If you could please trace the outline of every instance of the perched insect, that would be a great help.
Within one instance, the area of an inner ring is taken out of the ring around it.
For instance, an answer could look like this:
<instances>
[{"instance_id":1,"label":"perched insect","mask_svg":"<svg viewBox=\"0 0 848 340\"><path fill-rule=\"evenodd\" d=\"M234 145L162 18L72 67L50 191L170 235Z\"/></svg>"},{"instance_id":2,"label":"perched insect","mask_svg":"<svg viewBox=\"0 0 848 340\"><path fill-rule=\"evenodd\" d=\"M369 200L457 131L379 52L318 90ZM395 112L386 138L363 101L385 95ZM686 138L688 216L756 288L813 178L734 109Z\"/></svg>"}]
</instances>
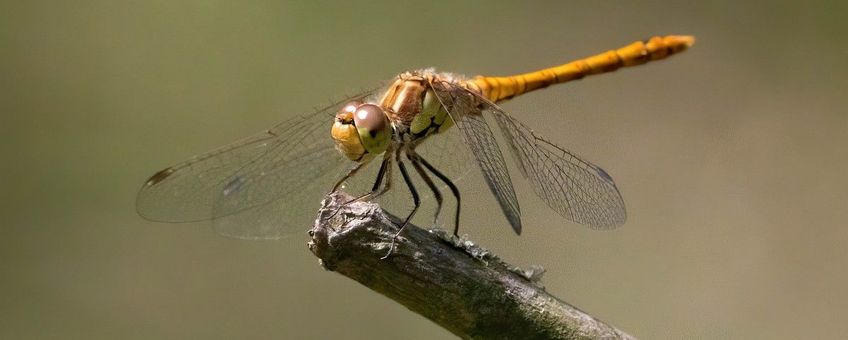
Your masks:
<instances>
[{"instance_id":1,"label":"perched insect","mask_svg":"<svg viewBox=\"0 0 848 340\"><path fill-rule=\"evenodd\" d=\"M523 176L529 180L538 196L560 215L593 228L612 228L625 223L626 213L622 198L611 176L601 168L546 140L502 110L497 103L540 88L655 60L683 51L695 42L691 36L664 36L634 43L621 48L558 66L515 76L469 78L428 69L405 72L397 76L387 87L352 97L310 115L289 120L259 134L160 171L148 179L138 194L137 209L142 216L154 221L181 222L213 219L220 234L251 239L273 239L287 234L302 222L289 220L300 211L303 204L315 204L330 186L330 176L338 176L345 163L355 163L332 187L332 192L376 159L380 166L371 190L356 199L369 200L381 196L392 187L393 170L396 165L414 202L400 229L413 217L420 205L420 196L411 175L416 174L431 191L438 204L437 217L442 204L441 186L446 186L457 200L453 233L459 233L460 194L451 177L440 170L442 165L451 166L448 161L432 162L416 149L459 129L461 138L453 138L456 142L431 147L434 152L451 154L465 147L471 153L513 230L521 234L520 209L501 150L484 116L491 116L497 124ZM332 139L326 134L330 124Z\"/></svg>"}]
</instances>

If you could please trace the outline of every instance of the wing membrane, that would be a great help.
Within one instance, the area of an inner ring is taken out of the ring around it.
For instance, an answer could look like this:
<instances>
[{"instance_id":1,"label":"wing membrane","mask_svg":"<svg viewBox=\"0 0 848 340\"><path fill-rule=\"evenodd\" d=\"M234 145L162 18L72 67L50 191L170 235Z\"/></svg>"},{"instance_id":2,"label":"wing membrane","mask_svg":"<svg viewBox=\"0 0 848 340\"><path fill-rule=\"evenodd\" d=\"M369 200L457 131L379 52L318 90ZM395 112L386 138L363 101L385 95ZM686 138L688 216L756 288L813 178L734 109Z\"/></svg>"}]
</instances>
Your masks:
<instances>
[{"instance_id":1,"label":"wing membrane","mask_svg":"<svg viewBox=\"0 0 848 340\"><path fill-rule=\"evenodd\" d=\"M536 194L551 208L570 220L586 225L594 229L612 229L624 223L626 219L626 209L619 191L611 176L601 168L585 160L571 152L548 141L486 99L480 98L484 106L483 111L489 113L494 117L508 144L524 177L530 181Z\"/></svg>"},{"instance_id":2,"label":"wing membrane","mask_svg":"<svg viewBox=\"0 0 848 340\"><path fill-rule=\"evenodd\" d=\"M474 155L488 185L500 204L502 210L516 233L521 233L520 207L502 154L492 131L479 110L477 98L471 92L447 82L433 82L432 85L441 103L447 110L459 129L463 132L465 143Z\"/></svg>"},{"instance_id":3,"label":"wing membrane","mask_svg":"<svg viewBox=\"0 0 848 340\"><path fill-rule=\"evenodd\" d=\"M626 221L626 209L618 188L609 174L604 170L569 151L550 142L479 94L453 83L437 82L435 86L445 106L454 108L450 112L463 132L467 142L475 155L492 192L497 196L503 210L510 220L518 219L519 209L505 165L490 129L483 118L483 114L492 115L496 121L523 176L530 181L536 194L551 208L570 220L586 225L594 229L613 229Z\"/></svg>"},{"instance_id":4,"label":"wing membrane","mask_svg":"<svg viewBox=\"0 0 848 340\"><path fill-rule=\"evenodd\" d=\"M272 212L279 214L281 208L290 203L303 201L300 197L306 189L329 174L334 174L348 161L334 150L334 144L329 132L335 112L342 103L368 96L368 92L331 105L310 115L290 119L270 129L227 146L198 156L157 173L140 190L137 197L137 210L142 216L151 220L169 222L187 222L213 219L219 232L228 236L248 238L277 238L279 233L267 225L251 225L251 223L268 218L260 215ZM232 221L240 221L243 225L235 227ZM224 218L232 215L244 215L237 218ZM322 196L329 187L320 191ZM329 186L331 182L324 181L325 186ZM281 225L287 221L277 221Z\"/></svg>"}]
</instances>

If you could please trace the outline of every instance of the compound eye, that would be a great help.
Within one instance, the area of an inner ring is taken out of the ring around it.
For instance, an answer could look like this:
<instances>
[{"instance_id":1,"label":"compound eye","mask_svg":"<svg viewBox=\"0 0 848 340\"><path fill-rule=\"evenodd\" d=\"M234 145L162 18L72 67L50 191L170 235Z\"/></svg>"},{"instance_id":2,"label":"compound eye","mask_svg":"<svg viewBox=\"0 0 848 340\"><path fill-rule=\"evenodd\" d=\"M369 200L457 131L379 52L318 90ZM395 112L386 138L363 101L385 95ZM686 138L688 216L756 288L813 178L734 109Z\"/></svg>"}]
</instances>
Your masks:
<instances>
[{"instance_id":1,"label":"compound eye","mask_svg":"<svg viewBox=\"0 0 848 340\"><path fill-rule=\"evenodd\" d=\"M386 130L388 126L387 118L383 110L380 106L373 104L361 104L356 110L353 118L356 126L360 131L360 135L364 131L368 133L372 137Z\"/></svg>"},{"instance_id":2,"label":"compound eye","mask_svg":"<svg viewBox=\"0 0 848 340\"><path fill-rule=\"evenodd\" d=\"M357 109L362 103L359 101L352 101L343 105L339 110L336 115L336 120L343 124L354 124L354 114Z\"/></svg>"},{"instance_id":3,"label":"compound eye","mask_svg":"<svg viewBox=\"0 0 848 340\"><path fill-rule=\"evenodd\" d=\"M338 113L343 114L345 113L349 114L353 114L356 110L363 103L360 101L354 100L343 105Z\"/></svg>"},{"instance_id":4,"label":"compound eye","mask_svg":"<svg viewBox=\"0 0 848 340\"><path fill-rule=\"evenodd\" d=\"M375 154L379 154L385 151L390 143L392 132L388 118L381 106L371 104L361 104L353 115L354 123L363 146L370 153Z\"/></svg>"}]
</instances>

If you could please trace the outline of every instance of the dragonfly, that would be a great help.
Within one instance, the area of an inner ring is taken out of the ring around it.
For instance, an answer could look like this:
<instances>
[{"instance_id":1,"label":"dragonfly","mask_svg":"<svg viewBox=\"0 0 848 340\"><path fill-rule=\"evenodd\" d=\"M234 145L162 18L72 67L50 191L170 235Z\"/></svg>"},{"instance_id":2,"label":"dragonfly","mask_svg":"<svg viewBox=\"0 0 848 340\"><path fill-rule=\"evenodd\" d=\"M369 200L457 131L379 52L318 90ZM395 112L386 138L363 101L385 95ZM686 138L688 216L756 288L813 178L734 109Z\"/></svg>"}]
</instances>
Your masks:
<instances>
[{"instance_id":1,"label":"dragonfly","mask_svg":"<svg viewBox=\"0 0 848 340\"><path fill-rule=\"evenodd\" d=\"M461 169L452 154L469 154L498 203L502 212L516 234L522 231L521 210L501 147L505 147L511 154L521 175L528 180L537 196L561 216L594 229L611 229L624 224L627 216L624 201L611 175L601 168L541 136L501 108L500 104L517 96L554 85L662 59L685 50L694 44L694 36L658 36L557 66L518 75L470 77L427 69L403 72L378 89L354 95L311 114L291 119L245 139L195 157L155 173L144 183L137 196L137 212L146 219L164 222L186 222L210 220L221 235L245 239L276 239L290 234L293 225L300 225L296 215L325 195L339 190L365 170L379 165L370 187L350 201L374 200L393 190L396 167L414 204L400 225L398 235L421 207L421 195L418 190L422 181L437 203L434 221L439 217L446 187L456 200L452 233L458 236L461 203L459 190L453 181L463 173L448 174L443 169ZM504 140L501 146L486 118L494 121ZM418 152L429 147L430 153Z\"/></svg>"}]
</instances>

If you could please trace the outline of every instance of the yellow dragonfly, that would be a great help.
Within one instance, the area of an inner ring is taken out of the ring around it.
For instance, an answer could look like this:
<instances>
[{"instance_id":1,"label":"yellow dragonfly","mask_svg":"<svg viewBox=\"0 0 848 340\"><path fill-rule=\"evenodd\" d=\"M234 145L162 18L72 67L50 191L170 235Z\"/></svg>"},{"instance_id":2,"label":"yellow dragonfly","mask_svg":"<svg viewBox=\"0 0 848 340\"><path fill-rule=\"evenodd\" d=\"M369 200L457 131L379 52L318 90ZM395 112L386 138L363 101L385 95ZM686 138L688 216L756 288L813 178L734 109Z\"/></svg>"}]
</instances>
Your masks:
<instances>
[{"instance_id":1,"label":"yellow dragonfly","mask_svg":"<svg viewBox=\"0 0 848 340\"><path fill-rule=\"evenodd\" d=\"M443 201L442 190L446 186L456 199L453 234L458 235L460 208L460 192L452 180L460 174L447 175L441 168L456 168L454 159L443 155L464 152L471 154L510 225L518 235L522 229L520 208L502 151L485 116L494 120L521 173L531 184L536 194L551 208L564 217L596 229L615 228L626 221L625 205L616 184L606 171L545 139L503 110L498 104L525 93L557 84L662 59L685 50L695 42L692 36L657 36L652 38L562 65L524 74L499 77L478 76L471 78L427 69L405 72L390 81L387 86L351 97L309 115L291 119L258 134L159 171L146 181L137 196L137 209L141 216L153 221L180 222L212 220L218 232L227 236L249 239L274 239L289 234L307 222L298 218L331 189L333 193L370 164L379 164L373 183L357 200L373 200L388 192L392 187L394 167L399 170L413 203L399 229L399 234L420 207L422 201L415 184L423 180L437 202L436 219ZM417 150L430 146L431 156Z\"/></svg>"}]
</instances>

